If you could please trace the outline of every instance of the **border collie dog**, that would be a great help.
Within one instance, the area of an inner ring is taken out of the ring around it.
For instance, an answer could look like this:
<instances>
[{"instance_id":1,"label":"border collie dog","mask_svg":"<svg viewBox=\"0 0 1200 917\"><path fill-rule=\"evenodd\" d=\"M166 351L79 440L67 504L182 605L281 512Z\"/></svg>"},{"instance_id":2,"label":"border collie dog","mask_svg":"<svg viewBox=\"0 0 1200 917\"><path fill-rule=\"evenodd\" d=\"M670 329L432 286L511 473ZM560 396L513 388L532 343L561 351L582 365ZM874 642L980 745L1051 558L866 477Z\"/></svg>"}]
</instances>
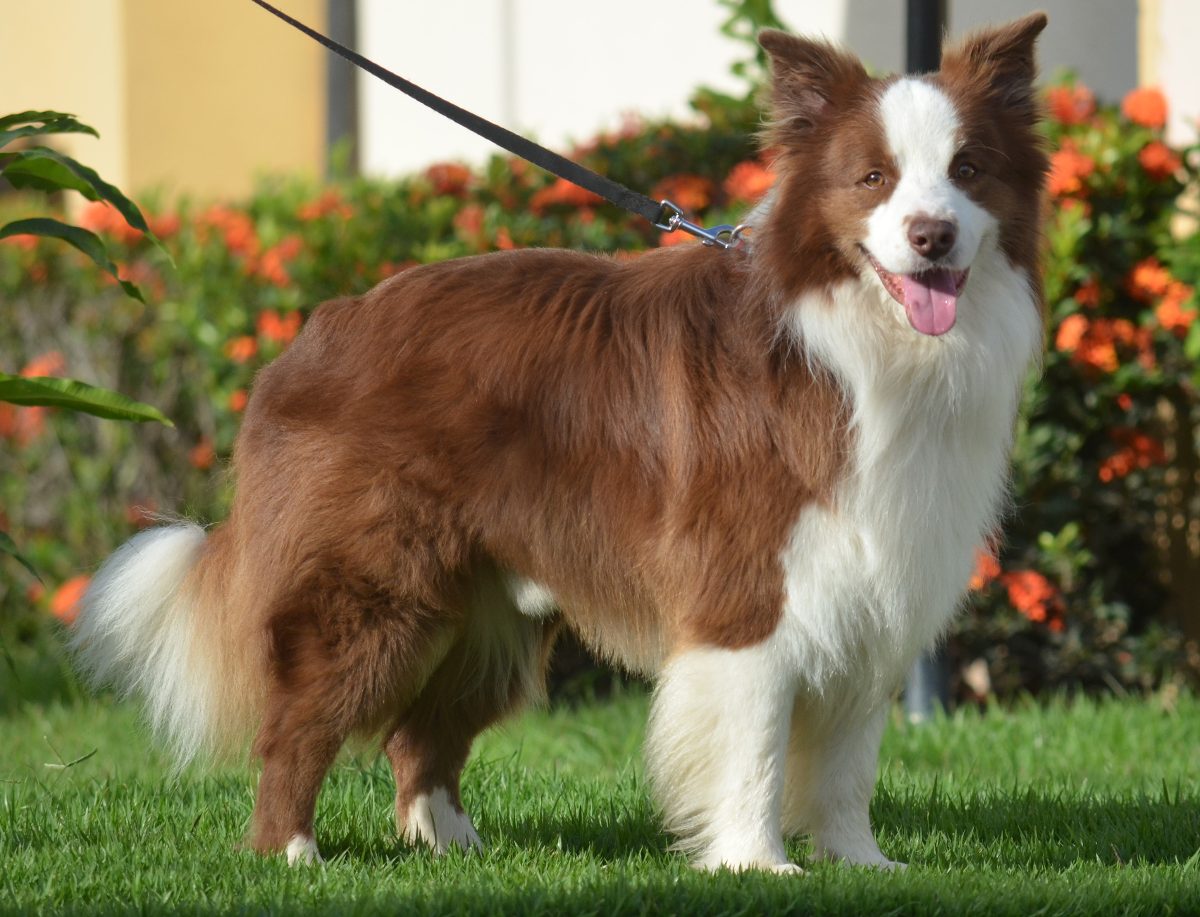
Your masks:
<instances>
[{"instance_id":1,"label":"border collie dog","mask_svg":"<svg viewBox=\"0 0 1200 917\"><path fill-rule=\"evenodd\" d=\"M94 680L144 695L151 721L184 759L249 741L263 762L249 843L294 862L318 860L313 807L326 772L350 734L379 734L395 775L399 832L439 851L481 844L460 796L460 775L475 735L542 691L545 662L560 628L569 627L599 654L655 681L646 752L650 786L667 828L699 867L793 871L783 839L811 832L816 856L890 868L868 821L880 740L892 696L918 654L937 640L964 594L976 550L993 531L1002 510L1020 386L1042 347L1039 213L1046 158L1037 134L1034 45L1047 20L1038 14L971 35L947 51L938 74L872 79L856 58L824 42L767 30L759 37L772 62L769 143L777 153L778 183L748 219L755 234L738 250L672 246L631 261L559 250L510 251L412 268L363 295L322 304L291 348L258 376L234 452L237 490L229 520L210 531L185 523L146 530L117 551L94 576L73 638L82 669Z\"/></svg>"}]
</instances>

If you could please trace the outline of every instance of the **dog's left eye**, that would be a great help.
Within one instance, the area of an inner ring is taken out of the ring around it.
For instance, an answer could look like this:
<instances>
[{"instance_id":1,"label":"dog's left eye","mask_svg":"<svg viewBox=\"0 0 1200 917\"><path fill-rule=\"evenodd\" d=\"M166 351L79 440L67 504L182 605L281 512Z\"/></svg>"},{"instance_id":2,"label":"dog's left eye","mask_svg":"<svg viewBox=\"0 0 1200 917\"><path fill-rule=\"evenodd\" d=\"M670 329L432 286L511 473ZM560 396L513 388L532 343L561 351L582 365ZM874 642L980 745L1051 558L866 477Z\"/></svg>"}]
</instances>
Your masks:
<instances>
[{"instance_id":1,"label":"dog's left eye","mask_svg":"<svg viewBox=\"0 0 1200 917\"><path fill-rule=\"evenodd\" d=\"M955 168L955 177L960 180L969 180L974 178L978 175L978 170L976 166L969 162L962 162Z\"/></svg>"}]
</instances>

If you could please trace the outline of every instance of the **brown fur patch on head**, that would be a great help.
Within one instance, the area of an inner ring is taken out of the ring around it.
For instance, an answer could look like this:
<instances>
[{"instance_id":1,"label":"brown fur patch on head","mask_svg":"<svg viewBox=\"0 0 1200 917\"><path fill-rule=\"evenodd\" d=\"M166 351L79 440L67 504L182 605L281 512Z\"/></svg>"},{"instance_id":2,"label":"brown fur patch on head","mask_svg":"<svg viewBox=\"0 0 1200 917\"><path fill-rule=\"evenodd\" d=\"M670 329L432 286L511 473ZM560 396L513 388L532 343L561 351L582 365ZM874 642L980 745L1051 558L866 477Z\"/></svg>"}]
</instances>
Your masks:
<instances>
[{"instance_id":1,"label":"brown fur patch on head","mask_svg":"<svg viewBox=\"0 0 1200 917\"><path fill-rule=\"evenodd\" d=\"M767 28L758 34L758 42L769 55L771 63L770 110L772 121L767 137L773 145L787 145L810 136L816 127L853 95L858 87L870 80L858 58L828 43Z\"/></svg>"},{"instance_id":2,"label":"brown fur patch on head","mask_svg":"<svg viewBox=\"0 0 1200 917\"><path fill-rule=\"evenodd\" d=\"M995 216L1001 225L1001 248L1014 266L1023 268L1036 283L1040 238L1040 201L1048 164L1044 142L1036 128L1042 116L1034 84L1037 72L1034 50L1037 38L1048 22L1045 14L1036 13L1009 24L971 34L946 51L941 70L933 79L955 103L962 123L962 159L969 161L980 170L974 179L963 185L963 190Z\"/></svg>"},{"instance_id":3,"label":"brown fur patch on head","mask_svg":"<svg viewBox=\"0 0 1200 917\"><path fill-rule=\"evenodd\" d=\"M858 181L873 169L890 166L891 159L874 106L887 81L871 79L857 58L831 44L765 29L758 40L771 57L770 120L764 140L774 150L779 176L770 217L756 234L756 244L769 276L784 299L793 300L807 289L825 287L856 275L855 253L843 240L858 235L856 227L883 198L874 194L869 201L855 193Z\"/></svg>"}]
</instances>

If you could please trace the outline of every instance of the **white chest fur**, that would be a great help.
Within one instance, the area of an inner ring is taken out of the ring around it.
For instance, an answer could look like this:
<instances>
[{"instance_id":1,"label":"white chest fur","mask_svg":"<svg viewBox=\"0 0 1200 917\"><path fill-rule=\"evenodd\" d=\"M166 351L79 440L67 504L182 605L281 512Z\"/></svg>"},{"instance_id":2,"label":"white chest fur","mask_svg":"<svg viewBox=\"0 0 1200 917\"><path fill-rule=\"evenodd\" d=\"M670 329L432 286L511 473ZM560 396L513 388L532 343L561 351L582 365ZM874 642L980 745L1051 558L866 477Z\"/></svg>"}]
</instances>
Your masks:
<instances>
[{"instance_id":1,"label":"white chest fur","mask_svg":"<svg viewBox=\"0 0 1200 917\"><path fill-rule=\"evenodd\" d=\"M873 698L892 691L918 652L934 640L955 611L970 574L974 551L995 526L1004 498L1009 453L1022 380L1041 343L1041 326L1027 278L998 257L974 265L969 285L960 300L958 325L942 338L923 337L911 329L898 306L881 290L853 281L834 290L830 298L799 303L792 314L793 329L814 361L834 374L852 400L853 453L831 509L809 507L802 512L782 556L786 577L786 622L777 635L804 684L822 692L843 678Z\"/></svg>"}]
</instances>

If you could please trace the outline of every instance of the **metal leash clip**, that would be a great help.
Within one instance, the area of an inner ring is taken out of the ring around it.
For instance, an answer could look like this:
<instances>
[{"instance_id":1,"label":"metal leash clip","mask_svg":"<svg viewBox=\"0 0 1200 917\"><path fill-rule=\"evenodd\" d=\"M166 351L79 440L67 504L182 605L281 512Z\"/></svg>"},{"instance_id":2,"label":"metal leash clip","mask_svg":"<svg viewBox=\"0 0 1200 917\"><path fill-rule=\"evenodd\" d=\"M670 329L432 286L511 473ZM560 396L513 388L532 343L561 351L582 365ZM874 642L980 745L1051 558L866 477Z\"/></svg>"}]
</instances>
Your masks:
<instances>
[{"instance_id":1,"label":"metal leash clip","mask_svg":"<svg viewBox=\"0 0 1200 917\"><path fill-rule=\"evenodd\" d=\"M749 227L745 224L732 225L724 224L706 228L690 222L684 217L682 209L668 200L663 200L659 202L661 208L654 226L663 231L681 230L699 238L704 245L713 246L728 250L736 247L743 242L743 234Z\"/></svg>"}]
</instances>

